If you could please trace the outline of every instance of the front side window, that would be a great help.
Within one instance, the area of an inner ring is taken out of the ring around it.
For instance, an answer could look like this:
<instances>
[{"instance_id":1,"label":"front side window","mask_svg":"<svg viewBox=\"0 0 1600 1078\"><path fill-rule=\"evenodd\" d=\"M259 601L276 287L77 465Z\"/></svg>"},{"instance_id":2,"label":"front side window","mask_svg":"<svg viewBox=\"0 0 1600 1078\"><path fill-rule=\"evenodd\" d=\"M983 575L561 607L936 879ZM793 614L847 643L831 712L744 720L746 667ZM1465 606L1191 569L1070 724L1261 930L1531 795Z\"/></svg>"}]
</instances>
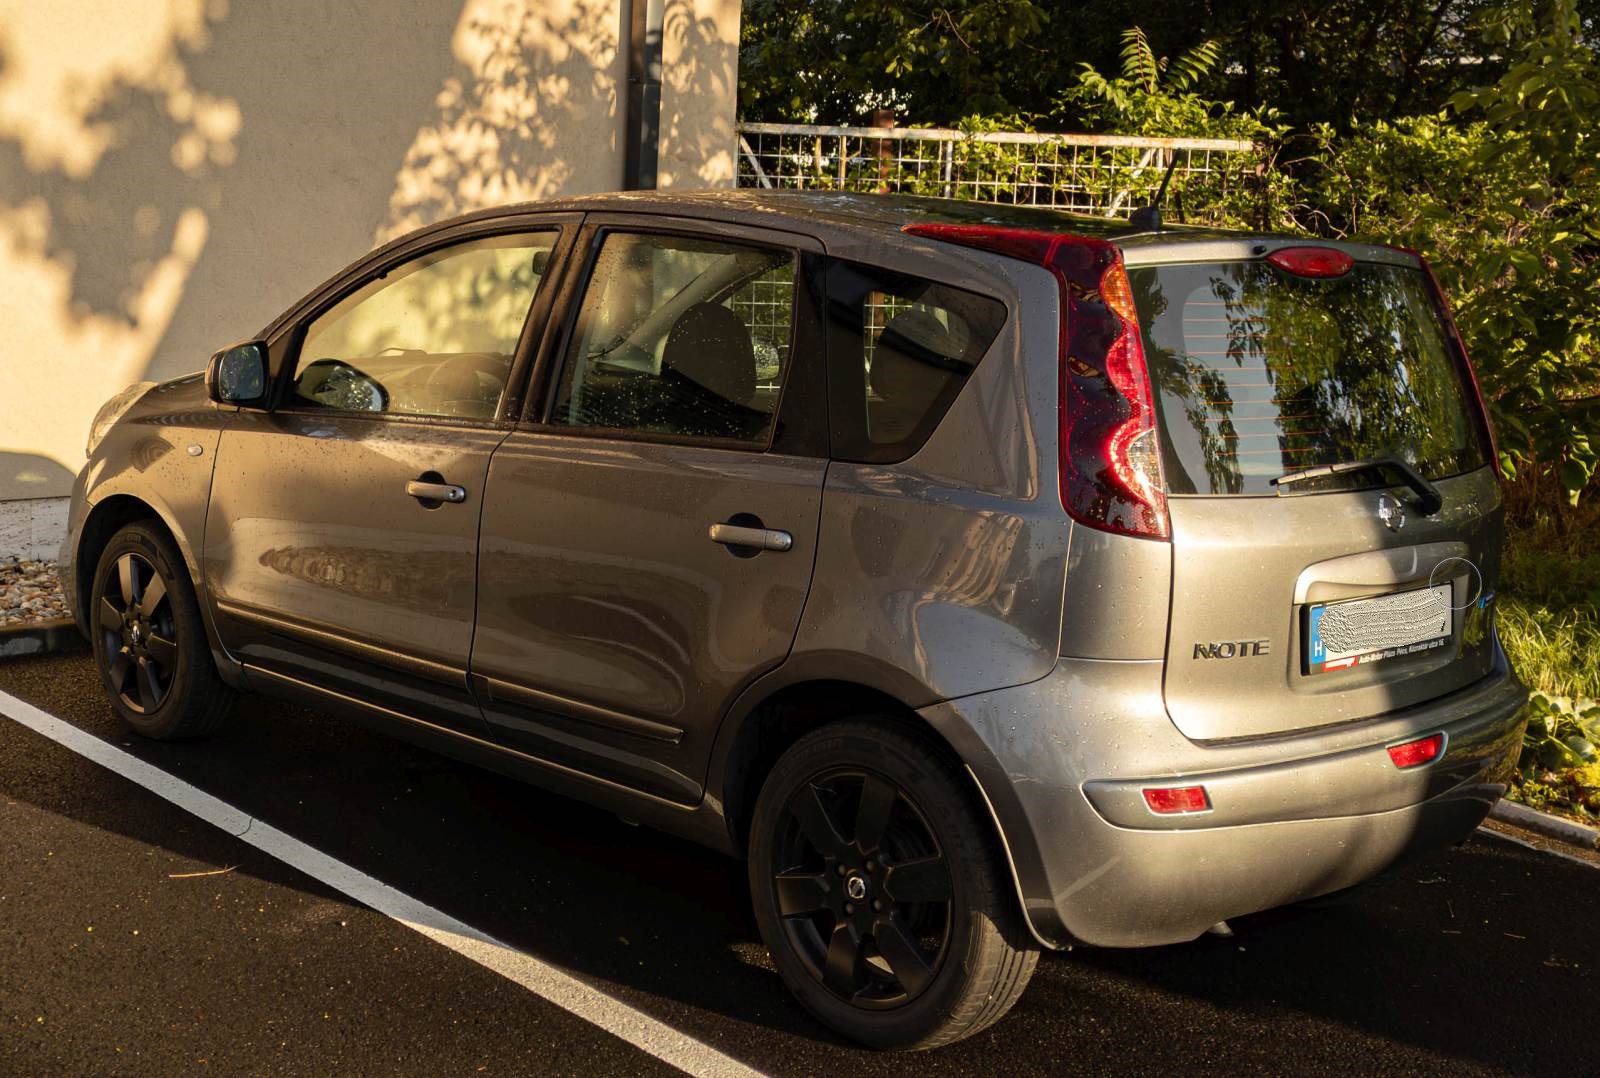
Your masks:
<instances>
[{"instance_id":1,"label":"front side window","mask_svg":"<svg viewBox=\"0 0 1600 1078\"><path fill-rule=\"evenodd\" d=\"M567 350L550 422L556 425L765 444L769 443L789 357L794 298L794 255L788 251L688 237L613 232L606 235L595 261Z\"/></svg>"},{"instance_id":2,"label":"front side window","mask_svg":"<svg viewBox=\"0 0 1600 1078\"><path fill-rule=\"evenodd\" d=\"M559 233L551 231L491 237L434 251L392 269L353 292L309 323L300 348L291 397L295 405L340 410L492 420L506 385L522 327Z\"/></svg>"},{"instance_id":3,"label":"front side window","mask_svg":"<svg viewBox=\"0 0 1600 1078\"><path fill-rule=\"evenodd\" d=\"M938 283L881 268L835 261L827 269L830 387L835 454L847 460L892 461L906 458L926 440L1004 324L1007 309L999 301Z\"/></svg>"}]
</instances>

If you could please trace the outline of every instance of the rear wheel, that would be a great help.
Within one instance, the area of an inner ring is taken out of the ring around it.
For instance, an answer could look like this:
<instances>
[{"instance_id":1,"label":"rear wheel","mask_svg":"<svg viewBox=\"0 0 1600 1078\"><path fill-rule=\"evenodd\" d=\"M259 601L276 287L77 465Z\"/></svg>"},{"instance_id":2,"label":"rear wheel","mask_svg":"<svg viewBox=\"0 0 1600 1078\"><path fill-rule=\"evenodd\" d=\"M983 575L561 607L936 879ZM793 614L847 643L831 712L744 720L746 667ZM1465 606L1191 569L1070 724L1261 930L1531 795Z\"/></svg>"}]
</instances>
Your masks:
<instances>
[{"instance_id":1,"label":"rear wheel","mask_svg":"<svg viewBox=\"0 0 1600 1078\"><path fill-rule=\"evenodd\" d=\"M886 719L833 724L804 737L781 758L758 797L750 843L750 878L757 920L782 977L804 1006L827 1025L847 1037L878 1048L928 1049L978 1032L1003 1016L1021 995L1038 959L1000 865L999 852L963 773L914 734Z\"/></svg>"},{"instance_id":2,"label":"rear wheel","mask_svg":"<svg viewBox=\"0 0 1600 1078\"><path fill-rule=\"evenodd\" d=\"M95 574L90 616L92 642L103 685L116 712L139 734L162 740L200 736L212 732L226 715L235 695L217 676L195 593L182 558L170 538L156 527L139 521L121 529L104 549Z\"/></svg>"}]
</instances>

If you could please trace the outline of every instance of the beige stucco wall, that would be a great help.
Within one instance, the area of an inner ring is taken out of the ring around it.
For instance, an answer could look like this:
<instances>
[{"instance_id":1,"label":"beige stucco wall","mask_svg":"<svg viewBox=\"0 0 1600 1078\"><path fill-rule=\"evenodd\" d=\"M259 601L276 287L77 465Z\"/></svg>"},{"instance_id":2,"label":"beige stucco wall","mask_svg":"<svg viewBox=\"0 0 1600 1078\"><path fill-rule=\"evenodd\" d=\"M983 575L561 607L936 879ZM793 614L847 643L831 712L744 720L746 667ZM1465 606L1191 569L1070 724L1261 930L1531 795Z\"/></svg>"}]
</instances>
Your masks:
<instances>
[{"instance_id":1,"label":"beige stucco wall","mask_svg":"<svg viewBox=\"0 0 1600 1078\"><path fill-rule=\"evenodd\" d=\"M82 460L86 428L101 402L131 381L168 378L200 368L213 349L258 330L294 299L381 240L451 214L509 201L619 188L622 175L626 13L621 0L88 0L0 0L0 500L64 495ZM661 186L732 183L739 5L737 0L669 0L665 14Z\"/></svg>"}]
</instances>

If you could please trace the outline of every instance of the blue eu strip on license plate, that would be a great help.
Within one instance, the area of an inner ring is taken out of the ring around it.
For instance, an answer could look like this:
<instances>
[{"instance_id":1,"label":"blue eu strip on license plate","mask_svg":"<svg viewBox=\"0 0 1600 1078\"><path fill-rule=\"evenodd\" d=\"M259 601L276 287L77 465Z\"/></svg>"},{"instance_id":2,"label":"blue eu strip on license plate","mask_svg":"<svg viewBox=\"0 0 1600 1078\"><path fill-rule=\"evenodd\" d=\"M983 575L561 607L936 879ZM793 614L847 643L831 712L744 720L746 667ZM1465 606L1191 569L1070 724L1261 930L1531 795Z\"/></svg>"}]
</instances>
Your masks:
<instances>
[{"instance_id":1,"label":"blue eu strip on license plate","mask_svg":"<svg viewBox=\"0 0 1600 1078\"><path fill-rule=\"evenodd\" d=\"M1449 583L1378 596L1307 606L1305 618L1304 670L1308 675L1331 672L1439 648L1451 642L1453 626L1452 589Z\"/></svg>"}]
</instances>

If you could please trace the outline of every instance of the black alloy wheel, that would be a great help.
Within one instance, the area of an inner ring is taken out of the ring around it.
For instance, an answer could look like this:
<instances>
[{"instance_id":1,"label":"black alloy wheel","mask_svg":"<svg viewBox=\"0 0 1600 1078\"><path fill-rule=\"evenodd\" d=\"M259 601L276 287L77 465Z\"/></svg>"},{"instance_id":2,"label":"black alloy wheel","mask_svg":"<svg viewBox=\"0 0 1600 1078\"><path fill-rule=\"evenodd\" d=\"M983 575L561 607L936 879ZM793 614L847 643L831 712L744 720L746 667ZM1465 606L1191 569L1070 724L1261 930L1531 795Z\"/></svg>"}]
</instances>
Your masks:
<instances>
[{"instance_id":1,"label":"black alloy wheel","mask_svg":"<svg viewBox=\"0 0 1600 1078\"><path fill-rule=\"evenodd\" d=\"M805 734L784 751L760 784L748 833L750 887L756 919L780 977L804 1008L836 1033L879 1049L926 1049L967 1037L997 1022L1021 996L1038 960L995 830L971 775L947 747L902 715L871 715L834 720Z\"/></svg>"},{"instance_id":2,"label":"black alloy wheel","mask_svg":"<svg viewBox=\"0 0 1600 1078\"><path fill-rule=\"evenodd\" d=\"M231 708L235 691L219 675L188 566L170 534L155 520L138 520L122 527L99 553L84 611L101 679L115 713L137 733L162 741L203 736L216 730Z\"/></svg>"},{"instance_id":3,"label":"black alloy wheel","mask_svg":"<svg viewBox=\"0 0 1600 1078\"><path fill-rule=\"evenodd\" d=\"M772 842L775 855L772 883L784 933L809 973L837 999L863 1009L885 1009L900 1006L919 996L932 982L946 958L951 935L952 883L946 856L921 810L907 793L883 775L842 768L801 784L786 801Z\"/></svg>"},{"instance_id":4,"label":"black alloy wheel","mask_svg":"<svg viewBox=\"0 0 1600 1078\"><path fill-rule=\"evenodd\" d=\"M148 715L160 708L170 694L180 658L175 616L167 583L147 557L129 550L113 560L102 583L96 617L107 662L107 678L123 705L135 713Z\"/></svg>"}]
</instances>

